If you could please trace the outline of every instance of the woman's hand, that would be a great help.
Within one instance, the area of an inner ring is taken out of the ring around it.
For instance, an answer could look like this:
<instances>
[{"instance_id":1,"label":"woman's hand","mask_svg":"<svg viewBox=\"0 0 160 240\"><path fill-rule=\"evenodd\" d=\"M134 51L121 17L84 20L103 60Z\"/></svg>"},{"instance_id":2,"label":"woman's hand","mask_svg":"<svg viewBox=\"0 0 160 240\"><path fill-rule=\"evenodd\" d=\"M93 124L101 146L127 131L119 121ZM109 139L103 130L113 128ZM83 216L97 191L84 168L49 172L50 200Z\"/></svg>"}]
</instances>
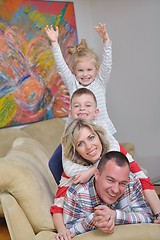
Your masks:
<instances>
[{"instance_id":1,"label":"woman's hand","mask_svg":"<svg viewBox=\"0 0 160 240\"><path fill-rule=\"evenodd\" d=\"M103 40L103 41L105 44L109 44L110 43L110 39L108 34L106 30L105 24L99 23L99 25L95 27L96 30L99 35Z\"/></svg>"},{"instance_id":2,"label":"woman's hand","mask_svg":"<svg viewBox=\"0 0 160 240\"><path fill-rule=\"evenodd\" d=\"M52 25L50 26L47 25L45 28L46 33L48 37L52 43L57 43L58 41L58 35L59 33L58 26L56 26L56 30L53 29Z\"/></svg>"},{"instance_id":3,"label":"woman's hand","mask_svg":"<svg viewBox=\"0 0 160 240\"><path fill-rule=\"evenodd\" d=\"M80 173L73 177L72 182L75 184L81 183L85 183L94 175L96 168L97 167L93 166L88 169L80 172Z\"/></svg>"}]
</instances>

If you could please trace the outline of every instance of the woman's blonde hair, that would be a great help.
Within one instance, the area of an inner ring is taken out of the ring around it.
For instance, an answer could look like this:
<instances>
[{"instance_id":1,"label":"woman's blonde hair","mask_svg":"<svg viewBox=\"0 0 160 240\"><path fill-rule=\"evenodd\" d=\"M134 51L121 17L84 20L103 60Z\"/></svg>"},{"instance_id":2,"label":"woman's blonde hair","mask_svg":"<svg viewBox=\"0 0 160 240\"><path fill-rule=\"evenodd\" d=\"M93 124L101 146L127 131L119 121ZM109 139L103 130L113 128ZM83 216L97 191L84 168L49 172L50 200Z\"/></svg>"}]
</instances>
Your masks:
<instances>
[{"instance_id":1,"label":"woman's blonde hair","mask_svg":"<svg viewBox=\"0 0 160 240\"><path fill-rule=\"evenodd\" d=\"M79 60L80 62L81 58L85 57L93 59L94 62L97 69L99 68L99 61L98 57L94 51L88 47L87 43L85 39L82 39L79 45L77 46L69 46L68 49L68 53L72 55L73 56L72 61L72 67L74 68L78 62Z\"/></svg>"},{"instance_id":2,"label":"woman's blonde hair","mask_svg":"<svg viewBox=\"0 0 160 240\"><path fill-rule=\"evenodd\" d=\"M76 141L78 136L81 129L85 127L89 129L90 129L93 134L97 134L99 138L102 145L102 151L101 156L109 150L109 144L105 136L106 136L105 131L102 127L90 121L86 120L79 119L75 119L69 124L64 133L62 137L62 142L64 154L64 157L69 159L74 162L83 165L88 165L92 164L91 162L86 159L83 158L76 150ZM98 158L97 161L99 160Z\"/></svg>"}]
</instances>

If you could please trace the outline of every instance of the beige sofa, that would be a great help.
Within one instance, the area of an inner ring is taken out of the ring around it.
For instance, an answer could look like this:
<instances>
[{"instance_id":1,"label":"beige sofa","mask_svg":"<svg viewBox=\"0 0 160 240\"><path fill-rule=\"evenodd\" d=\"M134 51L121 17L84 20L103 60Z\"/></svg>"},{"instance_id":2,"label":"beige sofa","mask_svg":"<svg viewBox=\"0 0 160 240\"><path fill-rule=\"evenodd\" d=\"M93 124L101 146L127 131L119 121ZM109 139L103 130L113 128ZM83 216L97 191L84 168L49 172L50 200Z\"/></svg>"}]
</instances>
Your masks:
<instances>
[{"instance_id":1,"label":"beige sofa","mask_svg":"<svg viewBox=\"0 0 160 240\"><path fill-rule=\"evenodd\" d=\"M49 210L54 198L55 192L57 187L51 174L48 167L48 161L54 150L60 142L61 136L64 129L64 120L60 119L54 119L36 123L26 126L23 128L12 128L0 129L0 210L0 215L5 217L12 240L53 240L55 235L55 230ZM122 240L147 240L151 239L156 240L160 239L160 225L152 224L140 224L138 225L126 225L116 226L115 232L111 235L105 234L98 230L92 231L75 237L74 239L85 240Z\"/></svg>"}]
</instances>

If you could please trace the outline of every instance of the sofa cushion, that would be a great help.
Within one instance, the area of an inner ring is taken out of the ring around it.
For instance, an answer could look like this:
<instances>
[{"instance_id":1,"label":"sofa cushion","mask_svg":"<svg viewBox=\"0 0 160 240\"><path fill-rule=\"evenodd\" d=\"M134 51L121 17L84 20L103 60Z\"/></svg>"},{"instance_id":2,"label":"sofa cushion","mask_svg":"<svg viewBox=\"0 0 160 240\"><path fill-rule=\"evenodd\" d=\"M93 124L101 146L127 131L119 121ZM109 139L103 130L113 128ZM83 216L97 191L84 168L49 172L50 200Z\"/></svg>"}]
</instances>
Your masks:
<instances>
[{"instance_id":1,"label":"sofa cushion","mask_svg":"<svg viewBox=\"0 0 160 240\"><path fill-rule=\"evenodd\" d=\"M21 137L29 137L29 134L28 133L23 131L22 129L16 128L3 128L5 129L0 129L0 141L1 139L0 148L0 157L4 157L12 147L13 142L16 138Z\"/></svg>"},{"instance_id":2,"label":"sofa cushion","mask_svg":"<svg viewBox=\"0 0 160 240\"><path fill-rule=\"evenodd\" d=\"M48 167L48 157L45 148L36 140L29 138L20 137L16 139L13 144L12 148L5 157L0 159L0 188L2 192L6 191L13 195L25 213L31 224L34 231L37 233L42 230L54 230L51 214L50 216L50 206L52 205L53 201L55 195L56 185Z\"/></svg>"},{"instance_id":3,"label":"sofa cushion","mask_svg":"<svg viewBox=\"0 0 160 240\"><path fill-rule=\"evenodd\" d=\"M110 234L104 234L102 231L98 230L94 230L90 232L87 232L83 234L79 235L74 238L76 240L120 240L159 240L160 228L159 224L153 224L149 223L151 224L135 224L117 225L115 228L115 229L114 233Z\"/></svg>"},{"instance_id":4,"label":"sofa cushion","mask_svg":"<svg viewBox=\"0 0 160 240\"><path fill-rule=\"evenodd\" d=\"M129 224L127 225L119 225L115 227L115 229L114 233L110 234L103 233L102 231L97 229L97 230L90 231L76 236L72 239L77 240L158 240L159 238L160 231L160 227L159 224ZM47 231L42 231L44 232L41 232L34 237L34 240L51 240L55 239L55 233Z\"/></svg>"},{"instance_id":5,"label":"sofa cushion","mask_svg":"<svg viewBox=\"0 0 160 240\"><path fill-rule=\"evenodd\" d=\"M65 121L64 119L60 118L53 118L55 119L50 119L48 120L35 123L34 123L23 128L23 131L28 134L33 138L37 140L46 148L48 155L49 153L50 158L54 151L61 141L61 137L64 131Z\"/></svg>"}]
</instances>

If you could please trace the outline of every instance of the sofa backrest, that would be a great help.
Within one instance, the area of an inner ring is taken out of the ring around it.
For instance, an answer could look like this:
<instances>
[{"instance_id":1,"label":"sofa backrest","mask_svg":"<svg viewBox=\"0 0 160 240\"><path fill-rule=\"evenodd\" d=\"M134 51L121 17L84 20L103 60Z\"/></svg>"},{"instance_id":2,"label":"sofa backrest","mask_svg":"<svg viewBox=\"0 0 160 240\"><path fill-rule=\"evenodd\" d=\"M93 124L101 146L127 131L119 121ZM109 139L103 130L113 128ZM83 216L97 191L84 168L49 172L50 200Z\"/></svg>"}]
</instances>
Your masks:
<instances>
[{"instance_id":1,"label":"sofa backrest","mask_svg":"<svg viewBox=\"0 0 160 240\"><path fill-rule=\"evenodd\" d=\"M33 138L37 140L46 148L47 152L51 158L51 156L55 149L59 144L61 142L61 138L64 131L65 124L65 120L61 118L53 118L55 119L50 119L48 120L35 123L29 125L24 127L22 131L28 134Z\"/></svg>"},{"instance_id":2,"label":"sofa backrest","mask_svg":"<svg viewBox=\"0 0 160 240\"><path fill-rule=\"evenodd\" d=\"M12 148L5 157L0 159L0 192L9 192L16 200L25 214L29 221L35 233L44 230L54 230L52 219L50 212L50 208L53 202L55 195L56 185L48 167L48 157L42 145L38 141L31 138L21 137L15 140Z\"/></svg>"}]
</instances>

